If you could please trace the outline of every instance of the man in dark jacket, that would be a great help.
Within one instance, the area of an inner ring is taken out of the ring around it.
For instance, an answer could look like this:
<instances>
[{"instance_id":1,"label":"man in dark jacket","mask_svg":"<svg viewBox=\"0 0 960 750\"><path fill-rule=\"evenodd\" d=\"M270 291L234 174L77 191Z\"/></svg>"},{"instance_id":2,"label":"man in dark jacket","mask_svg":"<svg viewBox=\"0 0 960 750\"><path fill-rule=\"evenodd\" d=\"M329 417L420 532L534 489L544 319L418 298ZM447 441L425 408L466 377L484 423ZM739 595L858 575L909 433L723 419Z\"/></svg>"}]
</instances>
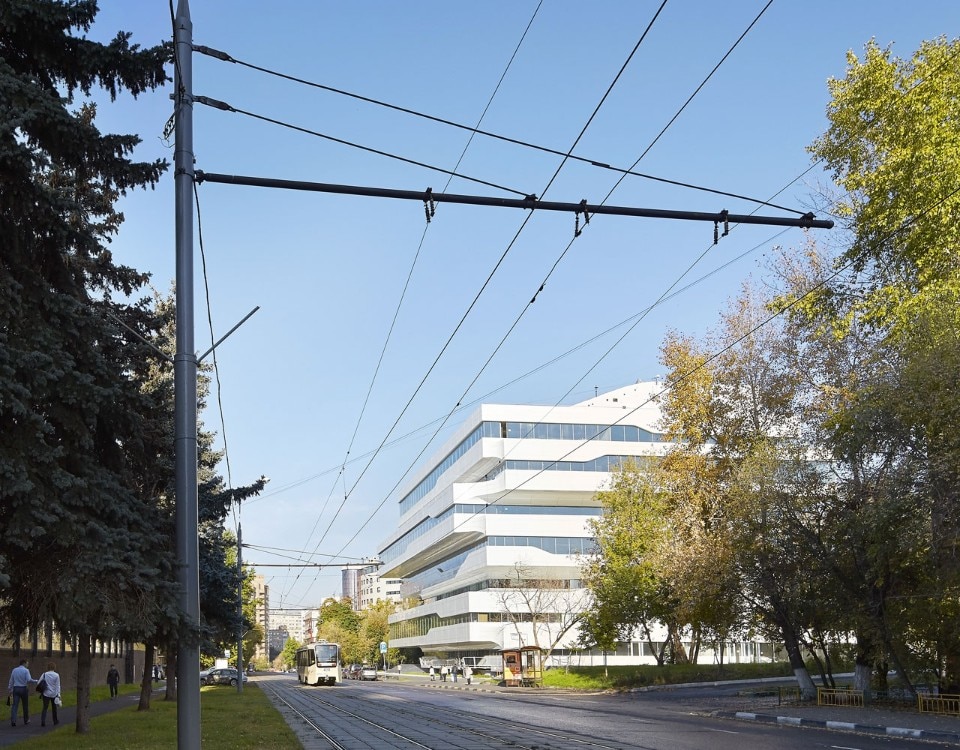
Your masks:
<instances>
[{"instance_id":1,"label":"man in dark jacket","mask_svg":"<svg viewBox=\"0 0 960 750\"><path fill-rule=\"evenodd\" d=\"M112 663L107 675L107 682L110 688L110 697L112 701L118 694L118 687L120 678L120 674Z\"/></svg>"}]
</instances>

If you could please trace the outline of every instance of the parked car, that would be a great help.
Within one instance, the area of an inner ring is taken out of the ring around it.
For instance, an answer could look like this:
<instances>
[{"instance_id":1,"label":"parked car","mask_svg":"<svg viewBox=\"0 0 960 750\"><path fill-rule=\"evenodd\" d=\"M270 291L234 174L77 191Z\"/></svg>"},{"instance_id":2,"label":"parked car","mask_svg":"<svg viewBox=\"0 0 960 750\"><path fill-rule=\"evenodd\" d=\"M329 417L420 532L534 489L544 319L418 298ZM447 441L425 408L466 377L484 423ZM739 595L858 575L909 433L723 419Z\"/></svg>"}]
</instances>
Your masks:
<instances>
[{"instance_id":1,"label":"parked car","mask_svg":"<svg viewBox=\"0 0 960 750\"><path fill-rule=\"evenodd\" d=\"M201 676L201 684L206 685L227 685L236 686L238 683L238 674L236 669L232 668L217 668L208 671L207 676ZM244 673L243 678L244 683L248 681L247 677Z\"/></svg>"},{"instance_id":2,"label":"parked car","mask_svg":"<svg viewBox=\"0 0 960 750\"><path fill-rule=\"evenodd\" d=\"M344 672L344 678L349 679L360 679L362 665L358 664L350 664L345 667Z\"/></svg>"},{"instance_id":3,"label":"parked car","mask_svg":"<svg viewBox=\"0 0 960 750\"><path fill-rule=\"evenodd\" d=\"M359 679L364 680L378 680L376 667L364 665L361 669Z\"/></svg>"}]
</instances>

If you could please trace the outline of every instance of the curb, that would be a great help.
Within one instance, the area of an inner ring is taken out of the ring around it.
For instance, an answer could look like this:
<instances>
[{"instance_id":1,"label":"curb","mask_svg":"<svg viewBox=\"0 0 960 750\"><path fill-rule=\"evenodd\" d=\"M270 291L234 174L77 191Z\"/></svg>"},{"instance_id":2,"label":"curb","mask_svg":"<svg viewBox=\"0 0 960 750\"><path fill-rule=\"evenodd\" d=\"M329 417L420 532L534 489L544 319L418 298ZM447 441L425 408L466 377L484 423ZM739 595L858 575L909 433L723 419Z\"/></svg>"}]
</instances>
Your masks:
<instances>
[{"instance_id":1,"label":"curb","mask_svg":"<svg viewBox=\"0 0 960 750\"><path fill-rule=\"evenodd\" d=\"M754 721L791 726L803 726L870 734L876 734L893 737L904 737L920 739L934 739L944 741L960 742L960 733L931 730L921 730L908 728L867 725L839 721L808 719L796 717L767 715L740 711L727 711L719 710L710 712L710 715L738 720Z\"/></svg>"},{"instance_id":2,"label":"curb","mask_svg":"<svg viewBox=\"0 0 960 750\"><path fill-rule=\"evenodd\" d=\"M796 678L789 676L773 677L749 679L743 679L716 681L706 681L686 683L664 684L657 684L631 688L626 692L644 692L667 691L677 689L711 687L715 688L742 685L782 683L795 684ZM853 673L837 673L834 677L852 677ZM820 682L819 678L814 678L815 685Z\"/></svg>"}]
</instances>

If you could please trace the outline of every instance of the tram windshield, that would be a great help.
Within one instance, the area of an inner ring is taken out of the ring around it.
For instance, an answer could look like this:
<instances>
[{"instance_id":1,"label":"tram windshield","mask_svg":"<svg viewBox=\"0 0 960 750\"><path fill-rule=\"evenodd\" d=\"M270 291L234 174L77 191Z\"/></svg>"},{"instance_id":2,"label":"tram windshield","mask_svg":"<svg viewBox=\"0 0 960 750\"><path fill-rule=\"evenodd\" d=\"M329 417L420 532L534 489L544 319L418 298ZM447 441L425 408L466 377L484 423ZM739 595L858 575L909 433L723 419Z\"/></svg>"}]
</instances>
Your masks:
<instances>
[{"instance_id":1,"label":"tram windshield","mask_svg":"<svg viewBox=\"0 0 960 750\"><path fill-rule=\"evenodd\" d=\"M326 664L335 664L339 661L338 646L335 644L317 644L315 647L316 659L317 663L321 665Z\"/></svg>"}]
</instances>

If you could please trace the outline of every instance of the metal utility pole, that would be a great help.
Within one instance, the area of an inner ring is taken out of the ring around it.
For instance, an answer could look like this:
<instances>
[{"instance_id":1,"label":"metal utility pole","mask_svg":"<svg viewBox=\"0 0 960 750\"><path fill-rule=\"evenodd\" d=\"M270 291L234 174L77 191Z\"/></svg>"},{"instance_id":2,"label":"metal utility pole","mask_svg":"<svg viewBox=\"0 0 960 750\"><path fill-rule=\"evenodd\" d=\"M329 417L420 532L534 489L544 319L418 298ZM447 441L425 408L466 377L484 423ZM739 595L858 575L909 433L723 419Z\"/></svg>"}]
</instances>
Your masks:
<instances>
[{"instance_id":1,"label":"metal utility pole","mask_svg":"<svg viewBox=\"0 0 960 750\"><path fill-rule=\"evenodd\" d=\"M237 658L238 678L237 689L238 693L242 693L243 687L243 680L245 671L243 667L243 580L242 553L242 526L238 521L237 530L237 558L238 580L238 618L239 616L237 635Z\"/></svg>"},{"instance_id":2,"label":"metal utility pole","mask_svg":"<svg viewBox=\"0 0 960 750\"><path fill-rule=\"evenodd\" d=\"M176 536L180 613L188 629L197 629L200 620L199 589L197 449L197 361L194 342L193 215L192 193L194 181L192 62L192 28L188 0L178 0L174 23L175 83L175 150L174 154L176 270L176 351L174 361L175 395L175 468ZM177 705L177 750L200 750L200 718L199 647L197 639L181 636L178 646L176 677Z\"/></svg>"}]
</instances>

